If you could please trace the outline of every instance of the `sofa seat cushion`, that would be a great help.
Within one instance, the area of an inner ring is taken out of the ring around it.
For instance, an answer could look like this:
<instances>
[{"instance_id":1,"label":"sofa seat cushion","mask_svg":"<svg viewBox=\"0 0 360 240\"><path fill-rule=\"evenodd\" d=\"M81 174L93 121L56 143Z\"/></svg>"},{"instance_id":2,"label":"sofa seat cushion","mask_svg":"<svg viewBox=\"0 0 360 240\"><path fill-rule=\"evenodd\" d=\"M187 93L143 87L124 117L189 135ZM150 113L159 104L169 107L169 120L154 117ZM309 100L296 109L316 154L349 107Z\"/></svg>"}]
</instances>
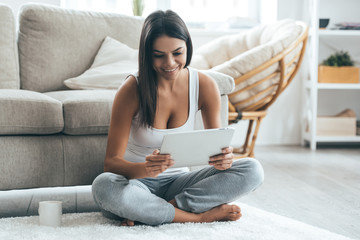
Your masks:
<instances>
[{"instance_id":1,"label":"sofa seat cushion","mask_svg":"<svg viewBox=\"0 0 360 240\"><path fill-rule=\"evenodd\" d=\"M103 134L107 134L109 126L111 113L112 104L117 90L69 90L65 91L59 91L43 93L62 102L63 106L64 128L63 133L71 135Z\"/></svg>"},{"instance_id":2,"label":"sofa seat cushion","mask_svg":"<svg viewBox=\"0 0 360 240\"><path fill-rule=\"evenodd\" d=\"M62 114L62 106L61 102L43 94L26 90L6 89L0 89L0 134L5 135L41 134L51 134L61 132L64 125Z\"/></svg>"}]
</instances>

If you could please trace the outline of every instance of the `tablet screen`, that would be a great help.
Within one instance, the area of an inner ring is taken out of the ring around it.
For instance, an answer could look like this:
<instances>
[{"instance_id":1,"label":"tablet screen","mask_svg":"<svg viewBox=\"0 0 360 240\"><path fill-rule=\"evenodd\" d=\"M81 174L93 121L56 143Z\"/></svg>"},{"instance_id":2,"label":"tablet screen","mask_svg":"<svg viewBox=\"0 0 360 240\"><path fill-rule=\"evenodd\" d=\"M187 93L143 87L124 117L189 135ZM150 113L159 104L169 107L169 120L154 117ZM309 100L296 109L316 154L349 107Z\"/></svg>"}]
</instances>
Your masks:
<instances>
[{"instance_id":1,"label":"tablet screen","mask_svg":"<svg viewBox=\"0 0 360 240\"><path fill-rule=\"evenodd\" d=\"M208 165L209 157L221 153L222 148L230 146L231 142L235 129L233 128L219 128L215 129L196 130L185 132L174 133L170 133L164 136L160 151L161 154L171 154L175 162L173 167L186 167L204 165Z\"/></svg>"}]
</instances>

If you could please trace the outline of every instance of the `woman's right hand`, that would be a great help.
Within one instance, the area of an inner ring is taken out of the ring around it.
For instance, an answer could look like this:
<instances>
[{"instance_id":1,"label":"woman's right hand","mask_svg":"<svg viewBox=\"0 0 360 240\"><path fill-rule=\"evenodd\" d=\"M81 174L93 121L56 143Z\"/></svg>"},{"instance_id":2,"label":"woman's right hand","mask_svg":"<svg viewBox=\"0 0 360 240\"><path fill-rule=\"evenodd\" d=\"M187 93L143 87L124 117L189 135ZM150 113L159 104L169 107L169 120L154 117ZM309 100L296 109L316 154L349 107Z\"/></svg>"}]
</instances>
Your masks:
<instances>
[{"instance_id":1,"label":"woman's right hand","mask_svg":"<svg viewBox=\"0 0 360 240\"><path fill-rule=\"evenodd\" d=\"M156 177L170 167L174 165L174 162L170 154L160 154L160 151L157 149L155 149L152 154L146 156L145 167L148 177Z\"/></svg>"}]
</instances>

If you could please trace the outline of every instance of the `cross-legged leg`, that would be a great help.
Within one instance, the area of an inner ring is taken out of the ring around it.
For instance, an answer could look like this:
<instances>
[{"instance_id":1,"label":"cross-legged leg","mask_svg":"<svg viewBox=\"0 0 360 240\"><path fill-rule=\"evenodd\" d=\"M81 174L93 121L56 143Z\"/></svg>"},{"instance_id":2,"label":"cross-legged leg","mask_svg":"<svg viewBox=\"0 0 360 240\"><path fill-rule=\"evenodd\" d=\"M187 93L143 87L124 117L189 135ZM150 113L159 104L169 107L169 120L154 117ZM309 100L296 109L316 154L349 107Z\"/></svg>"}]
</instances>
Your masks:
<instances>
[{"instance_id":1,"label":"cross-legged leg","mask_svg":"<svg viewBox=\"0 0 360 240\"><path fill-rule=\"evenodd\" d=\"M175 210L173 206L165 200L151 193L149 189L144 184L137 180L129 180L120 175L109 173L103 173L94 180L92 187L93 196L95 201L102 210L113 214L122 218L140 222L151 225L157 225L170 222L173 220L175 214Z\"/></svg>"},{"instance_id":2,"label":"cross-legged leg","mask_svg":"<svg viewBox=\"0 0 360 240\"><path fill-rule=\"evenodd\" d=\"M161 198L152 193L147 186L140 180L129 180L122 176L110 173L104 173L98 176L94 181L92 188L94 200L105 213L109 213L122 218L129 219L125 225L132 225L134 220L151 225L158 225L163 223L176 222L210 222L220 220L235 220L239 219L241 215L241 211L238 206L224 204L232 201L249 192L257 188L263 182L263 171L261 166L255 159L245 159L234 163L230 169L223 171L216 170L212 167L208 167L201 170L179 175L177 179L166 186L168 189Z\"/></svg>"},{"instance_id":3,"label":"cross-legged leg","mask_svg":"<svg viewBox=\"0 0 360 240\"><path fill-rule=\"evenodd\" d=\"M174 207L174 206L151 192L155 190L151 187L158 185L156 181L153 185L150 178L141 181L135 180L128 180L123 176L110 173L105 173L98 176L94 181L92 189L94 199L101 209L105 217L122 221L121 225L126 226L133 226L135 220L150 225L158 225L163 223L178 222L210 222L218 220L237 220L241 215L239 208L225 206L218 209L213 209L204 213L193 213L184 211ZM151 191L144 183L150 185Z\"/></svg>"},{"instance_id":4,"label":"cross-legged leg","mask_svg":"<svg viewBox=\"0 0 360 240\"><path fill-rule=\"evenodd\" d=\"M231 168L223 171L211 167L207 167L200 170L191 172L178 177L169 187L164 197L168 201L178 208L187 212L198 213L202 213L210 210L214 208L233 201L254 190L263 182L264 175L263 170L260 164L256 159L246 158L234 162Z\"/></svg>"}]
</instances>

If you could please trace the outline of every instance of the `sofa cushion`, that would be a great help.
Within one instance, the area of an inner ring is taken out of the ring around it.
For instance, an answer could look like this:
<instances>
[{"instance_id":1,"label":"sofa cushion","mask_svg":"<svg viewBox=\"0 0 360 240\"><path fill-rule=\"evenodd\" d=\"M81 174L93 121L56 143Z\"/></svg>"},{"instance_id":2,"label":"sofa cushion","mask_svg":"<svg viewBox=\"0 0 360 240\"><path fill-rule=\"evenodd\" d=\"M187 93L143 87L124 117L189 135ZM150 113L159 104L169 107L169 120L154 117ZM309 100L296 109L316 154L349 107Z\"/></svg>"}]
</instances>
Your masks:
<instances>
[{"instance_id":1,"label":"sofa cushion","mask_svg":"<svg viewBox=\"0 0 360 240\"><path fill-rule=\"evenodd\" d=\"M63 106L64 124L64 128L63 132L66 134L73 135L100 134L107 134L110 122L112 104L117 90L72 90L70 91L60 91L43 93L62 102Z\"/></svg>"},{"instance_id":2,"label":"sofa cushion","mask_svg":"<svg viewBox=\"0 0 360 240\"><path fill-rule=\"evenodd\" d=\"M41 134L51 134L61 132L64 126L62 108L61 102L43 94L31 91L10 89L0 89L0 134L5 135Z\"/></svg>"},{"instance_id":3,"label":"sofa cushion","mask_svg":"<svg viewBox=\"0 0 360 240\"><path fill-rule=\"evenodd\" d=\"M138 48L143 20L142 18L118 14L81 11L72 10L43 4L26 4L21 8L19 31L20 32L18 41L21 79L21 87L24 89L45 92L69 89L64 84L64 80L78 76L90 67L105 37L109 36L122 42L132 48Z\"/></svg>"},{"instance_id":4,"label":"sofa cushion","mask_svg":"<svg viewBox=\"0 0 360 240\"><path fill-rule=\"evenodd\" d=\"M20 85L19 76L19 71L18 56L16 40L16 27L14 15L10 7L0 4L0 66L0 89L18 89Z\"/></svg>"},{"instance_id":5,"label":"sofa cushion","mask_svg":"<svg viewBox=\"0 0 360 240\"><path fill-rule=\"evenodd\" d=\"M99 50L90 68L78 77L71 78L64 81L65 85L72 89L117 89L125 80L127 76L137 71L138 65L138 51L110 37L106 37Z\"/></svg>"}]
</instances>

